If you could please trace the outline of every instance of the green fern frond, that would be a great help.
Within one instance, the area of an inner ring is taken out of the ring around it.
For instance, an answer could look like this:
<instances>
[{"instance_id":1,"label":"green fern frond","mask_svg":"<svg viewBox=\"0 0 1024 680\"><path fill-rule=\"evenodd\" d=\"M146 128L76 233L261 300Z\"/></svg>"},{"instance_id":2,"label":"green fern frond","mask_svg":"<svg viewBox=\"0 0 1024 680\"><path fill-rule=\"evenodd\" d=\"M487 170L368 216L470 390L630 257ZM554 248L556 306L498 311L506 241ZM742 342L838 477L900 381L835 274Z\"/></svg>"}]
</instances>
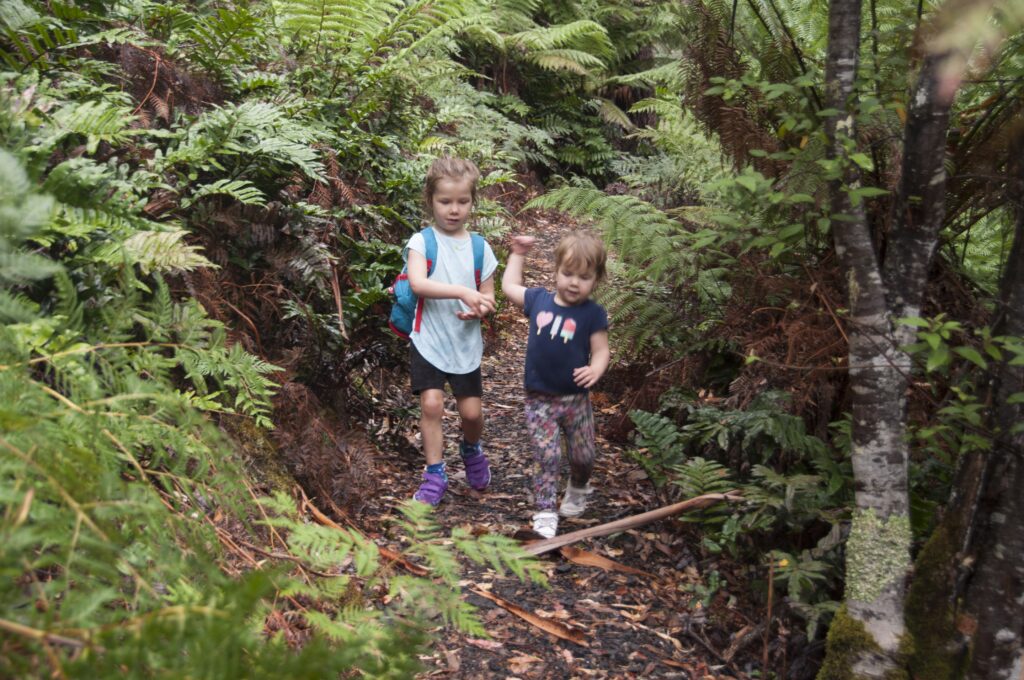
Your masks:
<instances>
[{"instance_id":1,"label":"green fern frond","mask_svg":"<svg viewBox=\"0 0 1024 680\"><path fill-rule=\"evenodd\" d=\"M218 8L214 14L205 16L197 16L193 25L184 32L184 38L190 45L185 54L199 63L209 71L222 77L226 75L226 65L246 63L250 61L248 43L260 36L261 20L246 8L235 6L230 8Z\"/></svg>"},{"instance_id":2,"label":"green fern frond","mask_svg":"<svg viewBox=\"0 0 1024 680\"><path fill-rule=\"evenodd\" d=\"M649 69L625 74L618 74L609 78L605 81L607 85L625 85L633 87L663 87L669 91L676 92L681 91L687 80L687 75L683 63L677 60L671 61Z\"/></svg>"},{"instance_id":3,"label":"green fern frond","mask_svg":"<svg viewBox=\"0 0 1024 680\"><path fill-rule=\"evenodd\" d=\"M614 245L625 260L651 269L661 277L652 280L658 281L692 267L694 254L689 247L692 236L681 225L647 202L629 195L610 196L596 189L566 187L558 189L531 201L528 206L560 209L575 215L587 217L595 220L609 241Z\"/></svg>"},{"instance_id":4,"label":"green fern frond","mask_svg":"<svg viewBox=\"0 0 1024 680\"><path fill-rule=\"evenodd\" d=\"M677 475L672 482L682 490L683 496L692 497L710 493L723 493L735 487L735 483L731 480L729 469L717 462L699 457L695 457L675 467L674 471Z\"/></svg>"},{"instance_id":5,"label":"green fern frond","mask_svg":"<svg viewBox=\"0 0 1024 680\"><path fill-rule=\"evenodd\" d=\"M616 125L627 131L634 129L635 127L627 114L612 101L604 98L600 98L600 105L598 112L601 118L606 122L610 124Z\"/></svg>"},{"instance_id":6,"label":"green fern frond","mask_svg":"<svg viewBox=\"0 0 1024 680\"><path fill-rule=\"evenodd\" d=\"M163 159L163 166L188 165L207 170L222 170L224 162L239 157L264 160L297 167L310 178L323 181L323 165L313 144L319 141L317 129L303 123L280 106L269 102L248 101L238 105L229 105L208 111L184 132L179 142Z\"/></svg>"},{"instance_id":7,"label":"green fern frond","mask_svg":"<svg viewBox=\"0 0 1024 680\"><path fill-rule=\"evenodd\" d=\"M0 35L4 39L0 46L0 58L13 69L20 72L37 62L53 51L75 44L78 39L77 31L56 17L45 17L21 0L6 0L0 7Z\"/></svg>"},{"instance_id":8,"label":"green fern frond","mask_svg":"<svg viewBox=\"0 0 1024 680\"><path fill-rule=\"evenodd\" d=\"M526 60L544 69L552 71L567 71L587 76L592 70L604 68L603 62L591 54L580 50L566 49L549 49L531 52L526 55Z\"/></svg>"},{"instance_id":9,"label":"green fern frond","mask_svg":"<svg viewBox=\"0 0 1024 680\"><path fill-rule=\"evenodd\" d=\"M22 293L13 293L0 288L0 323L27 323L38 316L39 306Z\"/></svg>"},{"instance_id":10,"label":"green fern frond","mask_svg":"<svg viewBox=\"0 0 1024 680\"><path fill-rule=\"evenodd\" d=\"M189 233L182 231L145 231L133 235L117 246L97 252L97 259L117 264L119 255L126 257L127 261L138 265L144 274L152 272L174 272L187 271L205 267L216 268L216 265L200 254L201 247L186 244L183 240Z\"/></svg>"},{"instance_id":11,"label":"green fern frond","mask_svg":"<svg viewBox=\"0 0 1024 680\"><path fill-rule=\"evenodd\" d=\"M510 35L507 41L512 45L534 51L551 50L561 48L569 48L587 51L595 55L612 54L614 49L603 26L591 20L580 20L569 23L538 27Z\"/></svg>"},{"instance_id":12,"label":"green fern frond","mask_svg":"<svg viewBox=\"0 0 1024 680\"><path fill-rule=\"evenodd\" d=\"M120 145L125 143L132 137L146 132L131 127L134 117L129 108L103 101L69 104L61 108L53 115L54 129L50 132L48 143L54 144L69 135L80 135L86 138L86 151L91 154L95 152L100 142L107 142L113 145Z\"/></svg>"},{"instance_id":13,"label":"green fern frond","mask_svg":"<svg viewBox=\"0 0 1024 680\"><path fill-rule=\"evenodd\" d=\"M186 208L205 196L216 195L226 195L245 205L254 205L263 206L267 203L264 194L248 180L236 180L222 179L210 184L200 185L190 198L182 201L182 207Z\"/></svg>"}]
</instances>

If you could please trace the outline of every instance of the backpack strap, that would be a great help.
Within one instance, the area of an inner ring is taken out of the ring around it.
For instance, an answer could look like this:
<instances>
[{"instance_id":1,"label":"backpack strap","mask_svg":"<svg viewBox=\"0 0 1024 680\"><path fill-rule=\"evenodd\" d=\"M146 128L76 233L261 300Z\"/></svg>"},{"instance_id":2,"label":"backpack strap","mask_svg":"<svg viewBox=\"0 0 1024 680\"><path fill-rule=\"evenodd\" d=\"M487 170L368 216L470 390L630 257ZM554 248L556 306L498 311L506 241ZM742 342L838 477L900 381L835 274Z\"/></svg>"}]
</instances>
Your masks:
<instances>
[{"instance_id":1,"label":"backpack strap","mask_svg":"<svg viewBox=\"0 0 1024 680\"><path fill-rule=\"evenodd\" d=\"M472 246L474 262L474 273L477 290L480 287L485 248L485 239L479 234L475 233L471 233Z\"/></svg>"},{"instance_id":2,"label":"backpack strap","mask_svg":"<svg viewBox=\"0 0 1024 680\"><path fill-rule=\"evenodd\" d=\"M427 270L428 278L432 273L436 263L438 247L436 235L432 227L428 226L421 230L425 245L425 257L427 261Z\"/></svg>"},{"instance_id":3,"label":"backpack strap","mask_svg":"<svg viewBox=\"0 0 1024 680\"><path fill-rule=\"evenodd\" d=\"M424 239L425 251L425 255L427 263L427 273L428 277L432 274L437 260L437 252L438 248L436 235L432 227L428 226L420 231ZM424 305L424 298L418 298L417 301L413 326L413 332L419 332L421 323Z\"/></svg>"}]
</instances>

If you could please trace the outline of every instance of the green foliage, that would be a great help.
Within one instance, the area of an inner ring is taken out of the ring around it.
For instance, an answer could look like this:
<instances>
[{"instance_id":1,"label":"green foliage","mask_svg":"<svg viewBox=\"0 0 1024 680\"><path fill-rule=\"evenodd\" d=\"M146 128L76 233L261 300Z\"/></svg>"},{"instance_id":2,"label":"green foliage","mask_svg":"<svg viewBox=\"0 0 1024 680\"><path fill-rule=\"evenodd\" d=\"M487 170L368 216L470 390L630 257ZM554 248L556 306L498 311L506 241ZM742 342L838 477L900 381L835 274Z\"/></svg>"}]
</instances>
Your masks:
<instances>
[{"instance_id":1,"label":"green foliage","mask_svg":"<svg viewBox=\"0 0 1024 680\"><path fill-rule=\"evenodd\" d=\"M629 414L637 429L635 443L641 449L636 452L636 457L657 484L665 483L667 469L684 461L683 438L674 420L662 415L633 409Z\"/></svg>"},{"instance_id":2,"label":"green foliage","mask_svg":"<svg viewBox=\"0 0 1024 680\"><path fill-rule=\"evenodd\" d=\"M941 313L931 318L902 318L897 323L915 330L916 341L904 347L915 362L915 368L923 373L925 381L916 383L936 404L929 418L910 427L918 463L911 467L911 518L915 536L923 538L932 530L938 509L946 502L957 462L963 456L979 451L990 451L995 436L987 421L989 406L985 400L985 386L994 361L1016 366L1024 364L1024 340L1014 336L994 336L988 327L976 328L971 332L960 322ZM1024 391L1009 396L1011 403L1024 399ZM1024 426L1017 423L1012 431L1019 432Z\"/></svg>"},{"instance_id":3,"label":"green foliage","mask_svg":"<svg viewBox=\"0 0 1024 680\"><path fill-rule=\"evenodd\" d=\"M26 297L15 292L17 286L48 278L61 269L58 264L27 249L24 242L49 219L54 203L48 196L32 193L27 175L15 157L0 148L0 287L0 322L25 322L31 320L36 312L35 305Z\"/></svg>"},{"instance_id":4,"label":"green foliage","mask_svg":"<svg viewBox=\"0 0 1024 680\"><path fill-rule=\"evenodd\" d=\"M770 549L779 584L785 588L794 612L806 620L809 639L814 637L835 610L837 604L829 595L839 578L842 561L838 549L842 543L839 523L851 498L852 473L846 462L837 462L826 443L806 433L801 420L782 411L778 406L779 394L766 393L741 412L708 406L686 408L686 421L681 427L670 417L636 410L629 413L637 427L635 456L658 485L669 482L677 495L685 498L740 489L745 502L738 508L719 506L687 513L682 518L701 527L703 549L715 553L727 550L737 557L752 559ZM823 525L832 529L810 550L797 548L801 533L820 530Z\"/></svg>"},{"instance_id":5,"label":"green foliage","mask_svg":"<svg viewBox=\"0 0 1024 680\"><path fill-rule=\"evenodd\" d=\"M638 354L651 346L678 346L687 335L680 323L691 311L696 316L694 301L681 296L681 292L696 283L712 306L722 298L720 276L725 270L705 269L701 280L701 265L706 262L702 256L700 239L703 232L695 233L646 201L629 195L611 196L592 188L566 187L549 192L530 202L529 207L553 208L594 220L625 266L621 272L617 271L610 291L601 298L609 307L617 338L629 350Z\"/></svg>"},{"instance_id":6,"label":"green foliage","mask_svg":"<svg viewBox=\"0 0 1024 680\"><path fill-rule=\"evenodd\" d=\"M319 677L354 672L381 677L408 677L416 672L434 614L477 635L484 632L456 590L460 569L425 506L411 504L404 526L413 538L408 554L421 556L439 580L392 574L372 541L355 532L308 524L296 517L294 501L280 494L266 503L272 512L264 522L285 536L298 561L337 576L314 580L292 577L277 569L260 569L237 578L224 575L213 518L222 512L244 519L253 513L242 469L203 410L232 410L216 401L208 383L235 397L232 408L269 427L272 366L226 342L223 325L206 318L195 301L175 302L162 278L138 279L131 268L122 268L106 289L103 309L91 310L84 304L96 294L79 285L81 271L64 272L57 263L38 256L26 260L24 246L43 229L54 202L36 193L21 165L8 152L0 152L0 272L6 290L26 291L52 277L53 294L44 308L26 302L0 328L0 533L6 548L0 556L0 626L7 653L0 662L0 674L11 677L105 677L110 675L187 677ZM508 539L498 536L476 540L458 531L449 540L469 558L541 583L544 572ZM281 615L281 599L300 595L329 603L302 616L317 634L296 651L280 636L265 638L262 621ZM391 591L387 608L365 606L382 585ZM193 383L194 392L179 389L180 374Z\"/></svg>"},{"instance_id":7,"label":"green foliage","mask_svg":"<svg viewBox=\"0 0 1024 680\"><path fill-rule=\"evenodd\" d=\"M0 58L12 69L20 71L32 64L46 59L56 51L77 41L79 34L60 17L61 12L55 12L53 16L46 16L21 0L11 0L0 7Z\"/></svg>"},{"instance_id":8,"label":"green foliage","mask_svg":"<svg viewBox=\"0 0 1024 680\"><path fill-rule=\"evenodd\" d=\"M179 16L175 26L175 32L169 43L172 50L197 63L224 83L232 81L230 67L252 62L251 52L258 51L262 43L262 35L265 25L253 8L235 6L217 8L209 14L199 14L185 13Z\"/></svg>"},{"instance_id":9,"label":"green foliage","mask_svg":"<svg viewBox=\"0 0 1024 680\"><path fill-rule=\"evenodd\" d=\"M620 155L621 133L634 127L622 101L612 94L625 83L640 83L638 72L652 72L649 54L660 39L672 39L678 26L676 12L656 3L639 5L627 2L520 2L513 0L499 0L479 23L466 28L464 40L468 47L466 57L471 67L490 78L497 93L503 96L515 95L525 106L518 112L524 122L539 127L554 140L555 169L576 172L595 178L609 179L612 165Z\"/></svg>"},{"instance_id":10,"label":"green foliage","mask_svg":"<svg viewBox=\"0 0 1024 680\"><path fill-rule=\"evenodd\" d=\"M198 171L240 171L254 162L264 162L268 164L255 168L280 174L282 168L294 167L300 170L308 177L318 179L322 177L323 167L316 150L310 147L318 138L317 130L285 108L272 102L249 101L239 105L229 105L209 111L179 134L177 143L173 145L162 161L164 167L187 166L190 179L195 179Z\"/></svg>"}]
</instances>

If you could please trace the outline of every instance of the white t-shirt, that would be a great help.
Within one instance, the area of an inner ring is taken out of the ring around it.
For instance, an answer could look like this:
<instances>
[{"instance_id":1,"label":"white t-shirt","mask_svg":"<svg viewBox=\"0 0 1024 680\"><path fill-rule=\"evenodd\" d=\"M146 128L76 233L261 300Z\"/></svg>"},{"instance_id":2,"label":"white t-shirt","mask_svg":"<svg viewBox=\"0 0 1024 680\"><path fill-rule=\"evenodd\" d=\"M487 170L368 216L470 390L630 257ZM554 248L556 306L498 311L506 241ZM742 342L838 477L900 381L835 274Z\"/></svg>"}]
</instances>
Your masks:
<instances>
[{"instance_id":1,"label":"white t-shirt","mask_svg":"<svg viewBox=\"0 0 1024 680\"><path fill-rule=\"evenodd\" d=\"M410 333L411 341L423 358L446 374L467 374L477 369L481 363L483 348L479 319L464 321L455 316L457 312L468 310L460 299L425 299L420 331ZM459 238L448 236L435 227L434 232L437 242L437 260L429 280L465 286L475 291L476 287L471 237ZM481 278L482 282L493 276L498 264L490 245L485 243ZM408 250L412 249L426 257L425 241L418 231L410 239L403 251L403 258L408 261Z\"/></svg>"}]
</instances>

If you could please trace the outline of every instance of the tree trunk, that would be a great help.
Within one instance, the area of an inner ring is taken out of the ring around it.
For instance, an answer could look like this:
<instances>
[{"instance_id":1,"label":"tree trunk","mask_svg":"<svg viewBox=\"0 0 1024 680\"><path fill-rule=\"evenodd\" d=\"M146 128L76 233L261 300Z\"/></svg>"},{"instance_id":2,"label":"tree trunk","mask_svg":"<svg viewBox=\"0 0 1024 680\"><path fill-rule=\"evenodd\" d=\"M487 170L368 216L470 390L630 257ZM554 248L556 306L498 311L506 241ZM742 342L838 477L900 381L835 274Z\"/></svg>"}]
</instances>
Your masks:
<instances>
[{"instance_id":1,"label":"tree trunk","mask_svg":"<svg viewBox=\"0 0 1024 680\"><path fill-rule=\"evenodd\" d=\"M1013 366L1008 358L994 372L993 430L996 434L993 449L984 456L989 460L989 471L985 476L975 515L972 553L977 563L965 594L964 605L969 641L972 650L968 678L980 680L1021 678L1024 667L1024 513L1024 405L1010 403L1010 396L1024 391L1024 366ZM1017 210L1014 241L1001 284L1001 308L995 334L1024 337L1024 131L1019 131L1010 149L1009 172L1010 199Z\"/></svg>"},{"instance_id":2,"label":"tree trunk","mask_svg":"<svg viewBox=\"0 0 1024 680\"><path fill-rule=\"evenodd\" d=\"M890 233L887 239L883 273L889 306L895 318L919 316L925 284L945 214L946 175L945 171L946 143L952 99L940 96L938 91L941 72L949 56L948 52L926 55L909 101L908 115L904 133L903 158L899 189L894 201ZM896 331L900 346L914 342L914 329L901 324Z\"/></svg>"},{"instance_id":3,"label":"tree trunk","mask_svg":"<svg viewBox=\"0 0 1024 680\"><path fill-rule=\"evenodd\" d=\"M861 5L859 0L831 0L826 79L830 107L840 112L826 122L832 156L844 169L832 188L833 233L836 251L847 282L849 299L849 369L852 398L852 460L856 492L856 504L847 551L845 606L829 631L827 659L819 678L838 675L880 679L895 670L904 631L903 608L906 575L910 562L910 535L904 408L905 373L909 368L909 358L896 347L881 271L862 205L847 193L860 185L856 166L846 158L856 139L853 94L859 54Z\"/></svg>"}]
</instances>

